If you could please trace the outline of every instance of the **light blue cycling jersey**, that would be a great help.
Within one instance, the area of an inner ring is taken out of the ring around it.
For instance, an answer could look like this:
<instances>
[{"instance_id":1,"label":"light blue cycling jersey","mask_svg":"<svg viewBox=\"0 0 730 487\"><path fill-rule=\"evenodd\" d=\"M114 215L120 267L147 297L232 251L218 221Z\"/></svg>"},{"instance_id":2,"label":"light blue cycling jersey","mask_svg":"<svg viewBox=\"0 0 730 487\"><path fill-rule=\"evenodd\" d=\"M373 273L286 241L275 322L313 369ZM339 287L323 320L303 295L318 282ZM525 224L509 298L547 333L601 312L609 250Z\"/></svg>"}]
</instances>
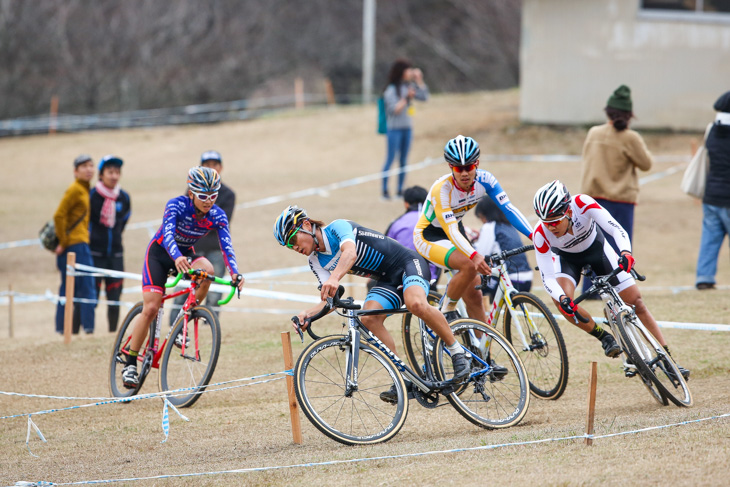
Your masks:
<instances>
[{"instance_id":1,"label":"light blue cycling jersey","mask_svg":"<svg viewBox=\"0 0 730 487\"><path fill-rule=\"evenodd\" d=\"M348 220L336 220L321 229L322 240L325 250L313 252L309 257L309 265L321 284L327 280L339 262L342 254L340 245L350 240L356 247L356 260L348 273L374 279L378 282L365 299L375 299L386 309L398 309L402 304L402 290L414 285L421 287L427 295L429 290L430 272L427 261L412 250L405 247L396 241L375 231Z\"/></svg>"}]
</instances>

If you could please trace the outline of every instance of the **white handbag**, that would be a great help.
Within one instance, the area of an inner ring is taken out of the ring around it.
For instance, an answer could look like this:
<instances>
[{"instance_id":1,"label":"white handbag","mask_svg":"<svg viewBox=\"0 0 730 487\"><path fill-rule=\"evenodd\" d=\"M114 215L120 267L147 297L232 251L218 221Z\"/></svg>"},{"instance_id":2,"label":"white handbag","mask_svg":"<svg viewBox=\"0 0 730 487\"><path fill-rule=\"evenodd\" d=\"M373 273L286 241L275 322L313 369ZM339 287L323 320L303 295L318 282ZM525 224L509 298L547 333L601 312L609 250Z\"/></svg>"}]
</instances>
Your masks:
<instances>
[{"instance_id":1,"label":"white handbag","mask_svg":"<svg viewBox=\"0 0 730 487\"><path fill-rule=\"evenodd\" d=\"M711 130L713 123L709 123L705 132L703 143L697 150L684 173L680 186L681 190L687 194L696 198L702 199L704 195L707 176L709 168L709 159L705 143L710 130Z\"/></svg>"}]
</instances>

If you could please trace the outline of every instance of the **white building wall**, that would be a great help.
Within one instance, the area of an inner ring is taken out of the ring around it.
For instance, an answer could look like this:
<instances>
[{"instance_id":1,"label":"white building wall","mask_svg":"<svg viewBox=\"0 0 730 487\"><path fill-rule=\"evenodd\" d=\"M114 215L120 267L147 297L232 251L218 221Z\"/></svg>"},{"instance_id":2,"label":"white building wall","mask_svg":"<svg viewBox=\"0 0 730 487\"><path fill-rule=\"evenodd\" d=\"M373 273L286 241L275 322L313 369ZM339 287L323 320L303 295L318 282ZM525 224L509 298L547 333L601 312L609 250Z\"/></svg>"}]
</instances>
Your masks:
<instances>
[{"instance_id":1,"label":"white building wall","mask_svg":"<svg viewBox=\"0 0 730 487\"><path fill-rule=\"evenodd\" d=\"M675 15L659 15L639 10L639 0L523 0L522 31L520 54L521 81L520 119L529 123L582 124L601 122L605 119L603 109L610 94L622 83L631 87L635 119L631 126L643 127L702 130L714 115L712 104L723 93L730 90L730 15L716 16L701 16L696 21Z\"/></svg>"}]
</instances>

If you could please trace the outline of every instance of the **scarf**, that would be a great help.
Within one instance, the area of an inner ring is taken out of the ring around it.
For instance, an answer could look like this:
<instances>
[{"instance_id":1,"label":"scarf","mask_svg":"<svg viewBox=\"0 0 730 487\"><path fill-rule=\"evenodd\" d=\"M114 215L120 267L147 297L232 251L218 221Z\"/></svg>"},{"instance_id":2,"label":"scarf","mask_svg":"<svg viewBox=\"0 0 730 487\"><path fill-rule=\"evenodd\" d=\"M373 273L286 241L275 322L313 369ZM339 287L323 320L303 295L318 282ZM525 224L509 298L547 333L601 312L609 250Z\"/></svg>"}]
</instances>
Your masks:
<instances>
[{"instance_id":1,"label":"scarf","mask_svg":"<svg viewBox=\"0 0 730 487\"><path fill-rule=\"evenodd\" d=\"M116 213L115 204L120 192L120 186L118 185L112 189L107 188L100 180L96 184L95 188L99 194L105 198L101 209L100 220L101 223L108 228L113 228L115 225L115 219Z\"/></svg>"}]
</instances>

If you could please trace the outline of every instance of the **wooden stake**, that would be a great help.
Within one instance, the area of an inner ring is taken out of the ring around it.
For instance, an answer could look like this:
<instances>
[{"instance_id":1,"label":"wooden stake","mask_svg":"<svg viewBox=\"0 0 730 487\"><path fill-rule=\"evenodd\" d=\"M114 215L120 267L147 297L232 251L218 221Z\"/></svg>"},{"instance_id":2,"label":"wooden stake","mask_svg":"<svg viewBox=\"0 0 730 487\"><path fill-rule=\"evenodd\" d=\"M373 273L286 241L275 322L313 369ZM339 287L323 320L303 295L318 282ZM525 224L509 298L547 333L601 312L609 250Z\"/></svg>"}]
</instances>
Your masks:
<instances>
[{"instance_id":1,"label":"wooden stake","mask_svg":"<svg viewBox=\"0 0 730 487\"><path fill-rule=\"evenodd\" d=\"M293 440L295 444L302 444L302 437L299 413L299 408L294 389L294 379L292 375L287 375L286 380L290 411ZM293 358L290 335L290 332L282 332L281 337L283 348L285 367L286 371L293 370Z\"/></svg>"},{"instance_id":2,"label":"wooden stake","mask_svg":"<svg viewBox=\"0 0 730 487\"><path fill-rule=\"evenodd\" d=\"M8 314L9 322L9 326L8 330L9 334L9 338L14 338L14 299L12 283L9 283L8 285L9 295L8 293L9 305L9 316Z\"/></svg>"},{"instance_id":3,"label":"wooden stake","mask_svg":"<svg viewBox=\"0 0 730 487\"><path fill-rule=\"evenodd\" d=\"M295 78L295 108L300 109L304 107L303 79L300 77Z\"/></svg>"},{"instance_id":4,"label":"wooden stake","mask_svg":"<svg viewBox=\"0 0 730 487\"><path fill-rule=\"evenodd\" d=\"M73 270L69 272L68 268L75 269L76 257L75 252L68 252L67 256L66 281L66 300L64 310L64 344L69 344L71 340L73 315L73 311L74 305L73 300L75 288L75 276Z\"/></svg>"},{"instance_id":5,"label":"wooden stake","mask_svg":"<svg viewBox=\"0 0 730 487\"><path fill-rule=\"evenodd\" d=\"M52 95L50 109L49 134L55 134L57 126L57 122L58 104L59 102L58 95Z\"/></svg>"},{"instance_id":6,"label":"wooden stake","mask_svg":"<svg viewBox=\"0 0 730 487\"><path fill-rule=\"evenodd\" d=\"M330 79L326 78L324 83L325 85L325 89L327 101L328 105L333 105L336 103L335 98L333 87Z\"/></svg>"},{"instance_id":7,"label":"wooden stake","mask_svg":"<svg viewBox=\"0 0 730 487\"><path fill-rule=\"evenodd\" d=\"M594 432L594 421L595 405L596 393L597 371L597 362L591 362L591 365L589 381L588 402L587 424L586 429L586 434L591 436ZM584 443L588 446L592 446L593 442L593 438L586 438Z\"/></svg>"}]
</instances>

